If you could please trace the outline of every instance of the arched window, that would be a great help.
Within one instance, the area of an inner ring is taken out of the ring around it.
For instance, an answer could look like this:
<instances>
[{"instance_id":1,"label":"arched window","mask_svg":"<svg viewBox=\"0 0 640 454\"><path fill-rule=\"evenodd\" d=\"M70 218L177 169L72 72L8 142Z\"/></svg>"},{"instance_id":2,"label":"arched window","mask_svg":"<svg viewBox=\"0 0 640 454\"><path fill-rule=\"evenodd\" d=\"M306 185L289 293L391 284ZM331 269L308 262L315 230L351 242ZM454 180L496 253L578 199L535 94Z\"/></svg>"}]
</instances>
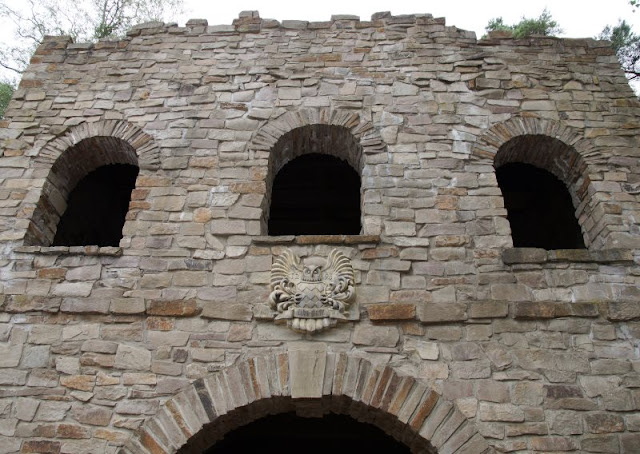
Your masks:
<instances>
[{"instance_id":1,"label":"arched window","mask_svg":"<svg viewBox=\"0 0 640 454\"><path fill-rule=\"evenodd\" d=\"M96 245L101 246L118 246L122 235L122 230L138 171L136 166L125 164L115 164L100 167L90 173L80 181L70 194L68 201L67 208L61 218L53 241L52 246Z\"/></svg>"},{"instance_id":2,"label":"arched window","mask_svg":"<svg viewBox=\"0 0 640 454\"><path fill-rule=\"evenodd\" d=\"M68 148L58 157L51 167L25 237L25 244L47 246L75 246L84 245L117 246L122 236L122 230L138 171L138 159L135 151L129 143L119 138L98 136L87 138Z\"/></svg>"},{"instance_id":3,"label":"arched window","mask_svg":"<svg viewBox=\"0 0 640 454\"><path fill-rule=\"evenodd\" d=\"M542 135L523 135L514 138L502 145L495 156L494 164L498 184L502 192L509 222L511 227L513 243L515 247L535 247L549 250L585 248L583 234L576 215L576 208L585 195L585 171L583 162L576 150L557 139Z\"/></svg>"},{"instance_id":4,"label":"arched window","mask_svg":"<svg viewBox=\"0 0 640 454\"><path fill-rule=\"evenodd\" d=\"M515 247L534 247L548 249L561 249L584 248L582 233L574 214L574 209L570 195L563 182L547 171L529 164L517 163L508 163L498 168L496 174L499 186L502 192L509 222L511 227L513 243Z\"/></svg>"},{"instance_id":5,"label":"arched window","mask_svg":"<svg viewBox=\"0 0 640 454\"><path fill-rule=\"evenodd\" d=\"M361 232L361 187L360 174L362 170L362 154L361 147L349 130L342 126L315 124L296 128L283 135L270 151L269 174L267 181L269 191L267 200L268 205L265 211L268 235L337 235L341 234L356 235Z\"/></svg>"},{"instance_id":6,"label":"arched window","mask_svg":"<svg viewBox=\"0 0 640 454\"><path fill-rule=\"evenodd\" d=\"M349 164L333 156L317 154L309 154L298 157L283 167L276 176L273 184L271 208L268 229L270 235L305 234L359 234L361 229L360 212L360 176Z\"/></svg>"}]
</instances>

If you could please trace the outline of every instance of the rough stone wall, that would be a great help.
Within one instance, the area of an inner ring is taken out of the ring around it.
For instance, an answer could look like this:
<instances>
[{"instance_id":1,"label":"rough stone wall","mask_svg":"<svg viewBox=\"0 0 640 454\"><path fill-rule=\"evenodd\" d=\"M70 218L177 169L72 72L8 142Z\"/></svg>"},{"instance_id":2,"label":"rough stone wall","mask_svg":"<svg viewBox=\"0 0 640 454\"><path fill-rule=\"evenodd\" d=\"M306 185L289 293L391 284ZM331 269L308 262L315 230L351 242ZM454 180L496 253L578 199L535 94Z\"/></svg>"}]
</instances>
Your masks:
<instances>
[{"instance_id":1,"label":"rough stone wall","mask_svg":"<svg viewBox=\"0 0 640 454\"><path fill-rule=\"evenodd\" d=\"M323 348L331 359L342 353L355 365L341 369L327 359L326 375L373 381L381 401L340 391L332 393L380 409L383 395L403 408L420 408L400 422L442 452L530 451L635 452L640 445L639 342L640 329L639 216L638 104L607 43L585 40L492 38L483 40L432 17L376 15L367 22L343 15L321 23L264 20L245 12L231 26L211 26L197 19L182 27L152 23L133 29L124 41L77 45L64 38L49 38L39 47L10 105L0 135L4 145L0 168L1 299L0 333L0 452L118 452L172 452L178 448L162 436L176 424L165 419L180 391L247 367L256 359L291 354L292 348ZM296 153L279 140L292 131L313 130L314 125L331 125L351 138L341 156L362 173L363 235L268 237L265 223L274 171ZM275 323L267 304L271 260L286 246L302 257L325 256L336 246L351 258L357 273L357 319L316 335L299 334ZM512 248L509 225L494 170L494 160L530 162L546 168L568 184L588 250L550 251ZM119 248L50 247L51 232L66 204L67 184L99 164L136 161L141 166ZM412 388L386 384L384 366L410 381ZM404 440L406 427L396 421L384 427ZM239 407L248 405L248 387L241 394ZM429 406L431 389L443 403ZM290 396L287 379L277 395ZM182 428L185 440L196 432Z\"/></svg>"}]
</instances>

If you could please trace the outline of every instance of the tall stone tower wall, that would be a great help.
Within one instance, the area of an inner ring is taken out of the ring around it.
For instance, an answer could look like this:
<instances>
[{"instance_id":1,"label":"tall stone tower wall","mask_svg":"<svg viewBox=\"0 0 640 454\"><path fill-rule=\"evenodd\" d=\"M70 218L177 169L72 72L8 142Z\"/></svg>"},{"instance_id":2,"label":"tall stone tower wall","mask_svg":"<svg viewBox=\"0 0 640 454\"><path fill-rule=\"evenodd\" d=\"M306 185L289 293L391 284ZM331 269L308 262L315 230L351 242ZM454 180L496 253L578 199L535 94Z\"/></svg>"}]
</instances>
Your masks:
<instances>
[{"instance_id":1,"label":"tall stone tower wall","mask_svg":"<svg viewBox=\"0 0 640 454\"><path fill-rule=\"evenodd\" d=\"M2 123L0 169L0 452L115 453L197 452L242 423L270 413L295 410L303 414L344 413L373 422L418 452L636 452L640 443L640 270L640 214L639 105L608 43L585 39L491 37L483 40L429 15L395 16L380 12L369 21L338 15L326 22L273 21L246 11L232 25L212 26L198 19L183 27L154 23L134 27L123 40L84 44L62 37L48 37L34 55ZM274 178L287 163L308 152L334 155L357 171L361 180L361 234L268 236L268 224ZM272 263L288 249L305 263L326 257L335 248L349 258L355 274L355 298L335 327L314 333L291 330L270 302ZM507 163L526 163L550 172L567 187L586 248L561 250L515 247L495 169ZM97 167L125 163L139 168L119 246L53 246L56 230L74 186Z\"/></svg>"}]
</instances>

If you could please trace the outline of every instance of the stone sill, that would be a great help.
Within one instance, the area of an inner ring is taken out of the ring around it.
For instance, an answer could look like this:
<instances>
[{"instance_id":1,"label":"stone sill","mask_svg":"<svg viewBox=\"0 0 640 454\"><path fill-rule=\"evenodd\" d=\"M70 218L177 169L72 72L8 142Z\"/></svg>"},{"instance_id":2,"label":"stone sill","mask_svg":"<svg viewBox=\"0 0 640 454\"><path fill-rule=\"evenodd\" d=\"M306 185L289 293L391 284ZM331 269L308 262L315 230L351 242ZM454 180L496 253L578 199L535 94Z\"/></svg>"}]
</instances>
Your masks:
<instances>
[{"instance_id":1,"label":"stone sill","mask_svg":"<svg viewBox=\"0 0 640 454\"><path fill-rule=\"evenodd\" d=\"M632 251L627 249L607 249L590 251L586 249L569 249L549 250L534 248L511 248L503 251L502 255L502 259L505 264L538 264L563 262L576 263L613 263L632 264L634 263Z\"/></svg>"},{"instance_id":2,"label":"stone sill","mask_svg":"<svg viewBox=\"0 0 640 454\"><path fill-rule=\"evenodd\" d=\"M527 320L546 320L574 318L623 322L640 320L640 301L561 302L541 301L527 301L515 302L487 300L483 301L436 303L385 303L367 304L363 306L371 322L377 324L418 323L422 325L465 324L488 323L492 320L502 319ZM19 295L7 295L3 310L10 314L36 312L72 314L96 314L129 317L136 316L177 317L181 318L200 317L208 319L249 322L253 320L272 322L276 314L265 304L252 305L240 303L217 303L193 299L183 300L146 300L142 298L66 298ZM350 313L348 321L359 320L361 313L358 303Z\"/></svg>"},{"instance_id":3,"label":"stone sill","mask_svg":"<svg viewBox=\"0 0 640 454\"><path fill-rule=\"evenodd\" d=\"M510 318L517 320L546 320L564 318L580 318L595 319L600 317L613 322L636 320L640 319L640 302L635 301L617 302L563 302L541 301L525 301L515 302L486 300L485 301L411 304L412 303L383 303L364 305L370 320L374 323L394 323L412 321L417 321L424 325L459 323L463 324Z\"/></svg>"},{"instance_id":4,"label":"stone sill","mask_svg":"<svg viewBox=\"0 0 640 454\"><path fill-rule=\"evenodd\" d=\"M380 235L284 235L282 236L261 236L253 238L253 244L270 245L290 244L301 245L309 245L332 244L347 245L370 244L376 244L380 242Z\"/></svg>"},{"instance_id":5,"label":"stone sill","mask_svg":"<svg viewBox=\"0 0 640 454\"><path fill-rule=\"evenodd\" d=\"M98 256L121 256L123 251L121 247L100 247L96 245L94 246L73 246L69 247L65 246L52 246L48 247L42 246L21 246L14 248L14 252L21 253L51 255L75 255Z\"/></svg>"}]
</instances>

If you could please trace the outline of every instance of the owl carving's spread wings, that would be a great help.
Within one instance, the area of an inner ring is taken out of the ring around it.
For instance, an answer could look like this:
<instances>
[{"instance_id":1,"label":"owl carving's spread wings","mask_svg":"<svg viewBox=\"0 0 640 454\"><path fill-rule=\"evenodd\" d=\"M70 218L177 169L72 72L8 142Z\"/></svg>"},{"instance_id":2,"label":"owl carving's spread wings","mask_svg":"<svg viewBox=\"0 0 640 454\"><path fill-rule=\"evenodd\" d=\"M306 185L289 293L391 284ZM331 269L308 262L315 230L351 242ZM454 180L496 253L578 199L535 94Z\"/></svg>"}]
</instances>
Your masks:
<instances>
[{"instance_id":1,"label":"owl carving's spread wings","mask_svg":"<svg viewBox=\"0 0 640 454\"><path fill-rule=\"evenodd\" d=\"M297 292L297 287L301 280L302 266L299 257L294 254L287 248L275 261L272 266L270 283L271 293L269 298L271 306L281 312L286 310L295 303L294 297Z\"/></svg>"},{"instance_id":2,"label":"owl carving's spread wings","mask_svg":"<svg viewBox=\"0 0 640 454\"><path fill-rule=\"evenodd\" d=\"M345 310L354 296L355 274L350 259L337 249L333 249L329 254L325 268L324 279L327 285L323 299L325 303L341 312Z\"/></svg>"},{"instance_id":3,"label":"owl carving's spread wings","mask_svg":"<svg viewBox=\"0 0 640 454\"><path fill-rule=\"evenodd\" d=\"M354 271L350 259L341 252L334 248L330 253L327 259L327 262L324 268L326 282L334 282L340 278L353 281L355 280Z\"/></svg>"},{"instance_id":4,"label":"owl carving's spread wings","mask_svg":"<svg viewBox=\"0 0 640 454\"><path fill-rule=\"evenodd\" d=\"M284 280L291 282L297 285L301 280L302 269L303 269L300 259L297 255L293 254L291 250L285 249L283 253L278 257L277 257L272 266L270 284L272 289L273 289Z\"/></svg>"}]
</instances>

